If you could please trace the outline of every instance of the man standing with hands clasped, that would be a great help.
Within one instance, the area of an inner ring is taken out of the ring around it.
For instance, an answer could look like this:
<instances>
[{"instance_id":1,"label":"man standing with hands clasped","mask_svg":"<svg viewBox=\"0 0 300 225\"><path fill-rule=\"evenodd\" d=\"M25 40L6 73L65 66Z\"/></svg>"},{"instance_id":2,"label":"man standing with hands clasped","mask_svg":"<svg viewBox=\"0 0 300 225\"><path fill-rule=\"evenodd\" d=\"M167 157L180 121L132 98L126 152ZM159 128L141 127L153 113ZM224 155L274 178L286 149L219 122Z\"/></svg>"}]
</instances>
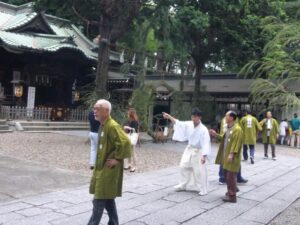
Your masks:
<instances>
[{"instance_id":1,"label":"man standing with hands clasped","mask_svg":"<svg viewBox=\"0 0 300 225\"><path fill-rule=\"evenodd\" d=\"M243 137L243 133L241 128L235 121L237 118L237 113L233 111L227 111L225 118L227 124L227 128L226 132L222 135L218 134L213 130L209 131L211 135L217 138L220 142L220 144L216 159L216 164L220 164L224 170L224 174L227 187L227 192L222 200L225 202L229 202L236 203L236 194L237 190L236 175L240 168L241 154L241 150Z\"/></svg>"},{"instance_id":2,"label":"man standing with hands clasped","mask_svg":"<svg viewBox=\"0 0 300 225\"><path fill-rule=\"evenodd\" d=\"M187 185L191 186L191 190L195 190L199 191L199 195L206 195L207 193L208 180L207 179L207 170L206 165L207 157L211 151L211 146L209 133L207 128L201 123L202 113L197 107L192 110L191 121L180 121L176 119L167 113L163 113L163 118L171 120L174 125L174 131L173 140L180 141L188 141L188 144L183 153L180 164L180 177L181 175L180 183L174 187L176 191L183 191L187 190Z\"/></svg>"}]
</instances>

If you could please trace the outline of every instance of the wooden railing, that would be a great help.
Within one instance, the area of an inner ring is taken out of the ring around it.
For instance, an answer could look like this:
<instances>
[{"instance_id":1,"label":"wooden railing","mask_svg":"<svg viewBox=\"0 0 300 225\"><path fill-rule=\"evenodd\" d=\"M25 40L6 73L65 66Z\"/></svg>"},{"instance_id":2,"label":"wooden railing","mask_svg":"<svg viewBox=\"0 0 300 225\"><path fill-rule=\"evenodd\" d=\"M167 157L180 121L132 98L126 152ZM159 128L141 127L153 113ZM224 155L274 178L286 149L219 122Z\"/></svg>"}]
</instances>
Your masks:
<instances>
[{"instance_id":1,"label":"wooden railing","mask_svg":"<svg viewBox=\"0 0 300 225\"><path fill-rule=\"evenodd\" d=\"M88 119L88 110L77 109L61 108L53 108L41 107L37 107L33 109L27 109L26 107L14 106L1 106L0 109L0 118L2 119L13 120L42 120L46 121L50 120L69 121L87 121Z\"/></svg>"}]
</instances>

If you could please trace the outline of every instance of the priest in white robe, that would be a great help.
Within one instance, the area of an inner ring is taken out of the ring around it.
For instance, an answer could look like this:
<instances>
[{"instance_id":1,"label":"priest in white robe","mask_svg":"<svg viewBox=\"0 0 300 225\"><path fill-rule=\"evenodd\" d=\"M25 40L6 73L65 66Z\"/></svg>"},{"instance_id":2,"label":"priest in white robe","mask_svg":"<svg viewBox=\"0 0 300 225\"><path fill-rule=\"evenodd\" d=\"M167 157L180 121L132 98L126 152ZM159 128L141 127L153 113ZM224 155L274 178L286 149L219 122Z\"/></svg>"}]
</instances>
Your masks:
<instances>
[{"instance_id":1,"label":"priest in white robe","mask_svg":"<svg viewBox=\"0 0 300 225\"><path fill-rule=\"evenodd\" d=\"M201 123L202 113L197 107L192 110L191 121L180 121L170 115L166 113L163 113L163 118L171 120L174 124L174 131L173 140L180 141L188 141L188 144L185 149L180 162L180 183L174 187L176 191L194 190L199 191L199 195L206 195L208 186L207 171L206 165L207 163L207 159L211 151L211 145L209 132L206 126Z\"/></svg>"}]
</instances>

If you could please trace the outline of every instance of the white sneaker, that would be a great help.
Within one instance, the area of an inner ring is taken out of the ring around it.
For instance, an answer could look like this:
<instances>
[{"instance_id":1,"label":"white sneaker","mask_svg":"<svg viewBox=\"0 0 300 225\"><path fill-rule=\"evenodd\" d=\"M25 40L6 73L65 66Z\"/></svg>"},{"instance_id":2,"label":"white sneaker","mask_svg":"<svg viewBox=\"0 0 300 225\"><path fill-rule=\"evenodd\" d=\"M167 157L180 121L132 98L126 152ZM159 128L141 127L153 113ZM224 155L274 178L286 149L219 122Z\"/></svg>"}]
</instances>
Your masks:
<instances>
[{"instance_id":1,"label":"white sneaker","mask_svg":"<svg viewBox=\"0 0 300 225\"><path fill-rule=\"evenodd\" d=\"M175 186L174 187L174 188L176 192L184 191L187 189L181 185L177 185Z\"/></svg>"},{"instance_id":2,"label":"white sneaker","mask_svg":"<svg viewBox=\"0 0 300 225\"><path fill-rule=\"evenodd\" d=\"M204 192L200 191L199 194L200 196L204 196L207 195L207 192Z\"/></svg>"},{"instance_id":3,"label":"white sneaker","mask_svg":"<svg viewBox=\"0 0 300 225\"><path fill-rule=\"evenodd\" d=\"M275 161L278 159L275 157L271 158Z\"/></svg>"},{"instance_id":4,"label":"white sneaker","mask_svg":"<svg viewBox=\"0 0 300 225\"><path fill-rule=\"evenodd\" d=\"M268 156L264 156L263 159L268 159Z\"/></svg>"}]
</instances>

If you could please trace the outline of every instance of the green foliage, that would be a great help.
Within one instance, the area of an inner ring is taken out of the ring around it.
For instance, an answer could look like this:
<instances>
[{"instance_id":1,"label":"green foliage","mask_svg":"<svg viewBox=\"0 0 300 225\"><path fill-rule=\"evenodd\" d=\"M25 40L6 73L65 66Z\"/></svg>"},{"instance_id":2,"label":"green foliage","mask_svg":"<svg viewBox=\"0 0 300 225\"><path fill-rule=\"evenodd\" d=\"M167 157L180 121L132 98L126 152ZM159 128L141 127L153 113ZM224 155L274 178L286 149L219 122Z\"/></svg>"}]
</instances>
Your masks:
<instances>
[{"instance_id":1,"label":"green foliage","mask_svg":"<svg viewBox=\"0 0 300 225\"><path fill-rule=\"evenodd\" d=\"M300 23L296 22L288 23L279 23L272 23L268 25L265 25L265 30L263 31L274 38L266 44L263 50L263 57L259 60L255 60L251 61L247 64L244 67L240 72L241 75L254 77L273 78L300 77L300 59L299 55L300 35L300 28L299 30Z\"/></svg>"},{"instance_id":2,"label":"green foliage","mask_svg":"<svg viewBox=\"0 0 300 225\"><path fill-rule=\"evenodd\" d=\"M154 34L154 30L152 29L150 29L146 37L145 46L145 50L148 52L153 52L153 53L157 51L157 40L155 38Z\"/></svg>"},{"instance_id":3,"label":"green foliage","mask_svg":"<svg viewBox=\"0 0 300 225\"><path fill-rule=\"evenodd\" d=\"M293 78L281 80L278 79L274 81L258 78L252 83L251 88L251 93L250 97L252 100L252 104L256 104L260 105L263 104L267 106L267 110L272 110L278 107L283 110L287 110L291 108L298 109L300 108L300 100L293 91L286 87L294 83L298 84L300 80L299 78Z\"/></svg>"},{"instance_id":4,"label":"green foliage","mask_svg":"<svg viewBox=\"0 0 300 225\"><path fill-rule=\"evenodd\" d=\"M112 118L116 120L118 123L123 124L127 119L127 113L126 115L127 110L118 100L118 99L122 99L118 96L105 96L100 93L95 91L95 85L94 83L90 83L80 89L80 92L82 96L81 99L82 104L83 102L83 108L88 109L92 109L94 105L97 101L98 100L102 98L107 99L111 102L112 106L112 110L111 114Z\"/></svg>"},{"instance_id":5,"label":"green foliage","mask_svg":"<svg viewBox=\"0 0 300 225\"><path fill-rule=\"evenodd\" d=\"M123 124L127 121L127 109L123 107L118 103L120 102L113 101L111 102L112 106L112 110L111 114L112 118L118 122L118 123L122 125Z\"/></svg>"},{"instance_id":6,"label":"green foliage","mask_svg":"<svg viewBox=\"0 0 300 225\"><path fill-rule=\"evenodd\" d=\"M291 19L296 21L298 20L299 22L300 16L300 0L289 0L291 1L287 1L287 3L285 5L285 9L286 13L289 17Z\"/></svg>"},{"instance_id":7,"label":"green foliage","mask_svg":"<svg viewBox=\"0 0 300 225\"><path fill-rule=\"evenodd\" d=\"M206 123L214 122L215 118L216 110L216 105L214 101L214 98L207 92L205 87L203 86L201 86L200 93L199 97L193 103L193 107L197 107L203 112L203 116L202 120L205 124Z\"/></svg>"},{"instance_id":8,"label":"green foliage","mask_svg":"<svg viewBox=\"0 0 300 225\"><path fill-rule=\"evenodd\" d=\"M182 92L177 92L173 94L172 99L173 100L172 105L171 112L172 110L172 115L180 120L190 120L190 118L192 107L190 103L190 102L187 101L188 96Z\"/></svg>"},{"instance_id":9,"label":"green foliage","mask_svg":"<svg viewBox=\"0 0 300 225\"><path fill-rule=\"evenodd\" d=\"M147 131L148 129L149 108L149 107L153 105L154 99L153 92L153 88L150 86L143 85L133 91L133 92L129 105L135 109L139 118L140 123L140 127L142 131Z\"/></svg>"}]
</instances>

